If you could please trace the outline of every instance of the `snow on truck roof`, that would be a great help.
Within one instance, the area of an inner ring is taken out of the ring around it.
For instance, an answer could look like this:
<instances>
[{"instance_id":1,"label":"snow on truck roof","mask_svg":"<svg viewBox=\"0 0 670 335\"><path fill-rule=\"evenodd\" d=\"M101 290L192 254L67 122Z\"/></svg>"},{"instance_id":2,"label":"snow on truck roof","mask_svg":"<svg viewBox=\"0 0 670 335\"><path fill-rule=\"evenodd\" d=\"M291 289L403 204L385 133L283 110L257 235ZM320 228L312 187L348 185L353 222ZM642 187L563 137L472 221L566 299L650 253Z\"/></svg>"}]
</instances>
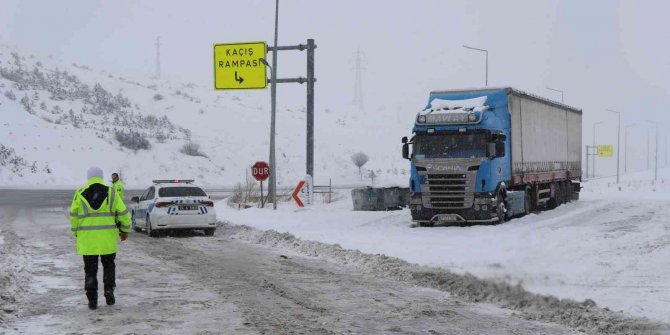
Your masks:
<instances>
[{"instance_id":1,"label":"snow on truck roof","mask_svg":"<svg viewBox=\"0 0 670 335\"><path fill-rule=\"evenodd\" d=\"M524 97L529 99L556 106L557 107L567 109L573 112L578 114L582 114L582 110L578 108L567 105L561 102L559 102L543 97L512 88L513 87L488 87L484 88L476 88L449 90L443 90L431 91L429 95L440 94L460 93L481 92L487 92L504 91L508 94Z\"/></svg>"}]
</instances>

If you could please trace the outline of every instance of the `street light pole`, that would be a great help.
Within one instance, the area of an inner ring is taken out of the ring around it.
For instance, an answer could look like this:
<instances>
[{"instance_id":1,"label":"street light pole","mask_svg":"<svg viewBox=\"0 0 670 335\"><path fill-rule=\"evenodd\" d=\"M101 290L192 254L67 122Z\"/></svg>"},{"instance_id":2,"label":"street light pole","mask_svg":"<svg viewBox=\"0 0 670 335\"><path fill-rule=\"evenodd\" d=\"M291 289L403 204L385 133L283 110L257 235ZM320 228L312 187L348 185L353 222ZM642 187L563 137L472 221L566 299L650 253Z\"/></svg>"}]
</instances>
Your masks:
<instances>
[{"instance_id":1,"label":"street light pole","mask_svg":"<svg viewBox=\"0 0 670 335\"><path fill-rule=\"evenodd\" d=\"M463 47L469 49L478 51L485 52L486 56L486 67L485 74L486 72L485 83L485 87L488 87L488 50L484 49L476 48L465 45L463 45Z\"/></svg>"},{"instance_id":2,"label":"street light pole","mask_svg":"<svg viewBox=\"0 0 670 335\"><path fill-rule=\"evenodd\" d=\"M630 124L625 126L625 151L624 160L624 172L627 173L627 161L628 143L628 129L633 127L636 125L634 124Z\"/></svg>"},{"instance_id":3,"label":"street light pole","mask_svg":"<svg viewBox=\"0 0 670 335\"><path fill-rule=\"evenodd\" d=\"M595 148L596 148L596 126L603 123L603 121L598 121L600 122L595 122L593 125L593 140L592 147ZM593 168L592 178L595 178L595 166L596 158L597 154L593 154L593 159L592 170Z\"/></svg>"},{"instance_id":4,"label":"street light pole","mask_svg":"<svg viewBox=\"0 0 670 335\"><path fill-rule=\"evenodd\" d=\"M619 184L619 178L620 152L620 112L608 109L607 111L615 113L618 115L617 134L617 184Z\"/></svg>"},{"instance_id":5,"label":"street light pole","mask_svg":"<svg viewBox=\"0 0 670 335\"><path fill-rule=\"evenodd\" d=\"M646 120L652 125L649 129L654 128L655 130L656 135L655 144L655 155L654 159L655 171L654 178L655 182L657 180L658 168L658 125L654 122L650 120ZM648 138L650 138L649 133L648 131ZM649 140L648 142L648 147L649 149ZM648 149L648 156L650 150Z\"/></svg>"},{"instance_id":6,"label":"street light pole","mask_svg":"<svg viewBox=\"0 0 670 335\"><path fill-rule=\"evenodd\" d=\"M548 87L546 87L546 89L551 90L557 92L559 92L561 95L561 102L564 102L564 92L561 90L556 89Z\"/></svg>"},{"instance_id":7,"label":"street light pole","mask_svg":"<svg viewBox=\"0 0 670 335\"><path fill-rule=\"evenodd\" d=\"M271 187L271 196L273 203L273 210L277 210L277 196L276 188L277 182L276 177L277 165L276 167L275 146L276 112L276 84L277 62L277 50L276 46L278 45L278 14L279 0L276 0L274 43L275 48L273 48L272 57L272 66L271 68L272 72L271 95L271 128L270 151L270 168L271 166L270 175L271 181L269 186Z\"/></svg>"}]
</instances>

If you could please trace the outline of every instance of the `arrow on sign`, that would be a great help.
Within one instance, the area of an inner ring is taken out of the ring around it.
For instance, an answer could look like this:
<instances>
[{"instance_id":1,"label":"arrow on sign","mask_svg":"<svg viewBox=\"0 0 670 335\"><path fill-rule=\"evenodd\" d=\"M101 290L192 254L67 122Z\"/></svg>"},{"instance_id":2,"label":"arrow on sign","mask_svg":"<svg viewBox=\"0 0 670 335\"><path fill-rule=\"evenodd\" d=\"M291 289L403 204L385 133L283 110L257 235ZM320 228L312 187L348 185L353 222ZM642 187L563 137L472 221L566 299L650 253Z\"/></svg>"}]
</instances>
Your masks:
<instances>
[{"instance_id":1,"label":"arrow on sign","mask_svg":"<svg viewBox=\"0 0 670 335\"><path fill-rule=\"evenodd\" d=\"M240 75L239 77L237 71L235 71L235 80L238 81L239 84L242 84L244 80Z\"/></svg>"},{"instance_id":2,"label":"arrow on sign","mask_svg":"<svg viewBox=\"0 0 670 335\"><path fill-rule=\"evenodd\" d=\"M304 205L300 199L298 195L303 187L305 183L305 181L300 181L292 194L292 198L295 200L299 207L304 207Z\"/></svg>"}]
</instances>

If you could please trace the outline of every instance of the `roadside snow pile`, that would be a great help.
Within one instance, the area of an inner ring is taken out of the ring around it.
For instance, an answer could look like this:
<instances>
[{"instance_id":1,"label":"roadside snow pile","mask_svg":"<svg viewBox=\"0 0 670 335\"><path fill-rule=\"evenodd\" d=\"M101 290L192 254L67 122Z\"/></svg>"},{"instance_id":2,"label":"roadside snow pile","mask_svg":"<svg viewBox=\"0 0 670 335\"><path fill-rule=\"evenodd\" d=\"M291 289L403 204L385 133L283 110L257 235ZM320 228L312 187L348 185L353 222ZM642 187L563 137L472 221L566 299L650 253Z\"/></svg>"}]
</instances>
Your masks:
<instances>
[{"instance_id":1,"label":"roadside snow pile","mask_svg":"<svg viewBox=\"0 0 670 335\"><path fill-rule=\"evenodd\" d=\"M468 301L490 303L521 312L522 317L531 320L559 323L582 331L597 332L605 334L644 334L656 332L661 328L645 319L631 318L619 313L597 307L594 301L588 300L581 302L530 293L521 287L477 278L469 274L461 275L437 268L416 265L397 258L381 254L373 255L363 253L357 250L347 250L336 244L329 244L313 241L306 241L287 233L282 233L272 230L262 231L249 226L220 223L219 228L233 238L270 247L291 250L307 256L324 258L341 264L356 266L366 273L385 278L390 278L412 284L441 290Z\"/></svg>"},{"instance_id":2,"label":"roadside snow pile","mask_svg":"<svg viewBox=\"0 0 670 335\"><path fill-rule=\"evenodd\" d=\"M26 261L22 247L15 236L6 232L0 231L0 326L10 318L15 315L17 302L20 296L27 291L28 286L30 279L24 268Z\"/></svg>"}]
</instances>

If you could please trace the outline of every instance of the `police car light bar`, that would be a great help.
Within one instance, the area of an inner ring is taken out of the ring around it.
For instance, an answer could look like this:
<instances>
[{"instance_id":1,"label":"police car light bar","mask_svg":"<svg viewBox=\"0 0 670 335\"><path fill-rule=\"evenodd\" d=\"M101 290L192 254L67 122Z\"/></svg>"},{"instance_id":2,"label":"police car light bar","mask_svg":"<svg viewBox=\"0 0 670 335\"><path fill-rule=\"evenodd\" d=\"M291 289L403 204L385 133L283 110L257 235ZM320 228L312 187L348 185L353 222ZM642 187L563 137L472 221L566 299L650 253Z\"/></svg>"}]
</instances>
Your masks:
<instances>
[{"instance_id":1,"label":"police car light bar","mask_svg":"<svg viewBox=\"0 0 670 335\"><path fill-rule=\"evenodd\" d=\"M170 180L155 180L151 181L155 184L160 183L193 183L194 181L195 180L181 179L172 179Z\"/></svg>"}]
</instances>

